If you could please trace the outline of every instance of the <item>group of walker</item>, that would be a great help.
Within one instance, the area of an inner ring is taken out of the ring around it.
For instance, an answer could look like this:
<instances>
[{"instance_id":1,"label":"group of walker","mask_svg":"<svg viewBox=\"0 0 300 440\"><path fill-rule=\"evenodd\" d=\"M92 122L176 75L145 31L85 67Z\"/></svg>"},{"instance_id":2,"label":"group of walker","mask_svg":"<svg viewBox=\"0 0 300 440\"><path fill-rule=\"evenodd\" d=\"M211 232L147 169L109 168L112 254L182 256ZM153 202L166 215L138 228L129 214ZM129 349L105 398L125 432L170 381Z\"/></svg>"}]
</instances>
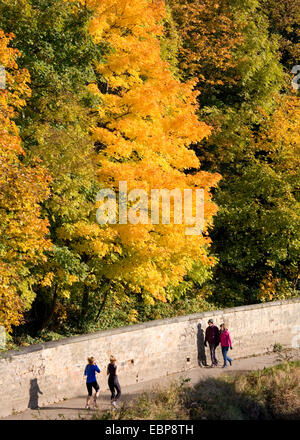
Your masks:
<instances>
[{"instance_id":1,"label":"group of walker","mask_svg":"<svg viewBox=\"0 0 300 440\"><path fill-rule=\"evenodd\" d=\"M218 345L221 344L221 348L224 361L222 368L227 368L227 360L232 367L232 359L227 355L229 348L232 349L232 344L230 336L228 330L225 326L225 324L220 324L220 331L214 323L212 319L208 319L208 326L205 333L205 339L204 344L206 348L208 341L209 346L212 364L211 365L212 368L217 366L218 362L215 353L215 351Z\"/></svg>"},{"instance_id":2,"label":"group of walker","mask_svg":"<svg viewBox=\"0 0 300 440\"><path fill-rule=\"evenodd\" d=\"M93 407L96 408L98 407L97 403L97 399L100 392L100 388L98 383L96 379L96 373L100 373L100 370L95 361L94 357L88 357L88 363L85 368L84 374L87 378L86 383L88 394L86 402L86 409L90 409L90 402L92 395L93 388L95 389L95 393L93 399ZM117 409L116 401L120 398L121 394L121 388L118 380L116 360L117 359L113 356L110 357L110 362L107 367L108 383L111 393L111 402L115 409Z\"/></svg>"},{"instance_id":3,"label":"group of walker","mask_svg":"<svg viewBox=\"0 0 300 440\"><path fill-rule=\"evenodd\" d=\"M207 341L209 345L212 363L211 367L216 367L218 364L215 353L217 347L221 342L221 346L224 362L223 368L227 368L227 359L232 366L232 359L227 356L229 348L232 349L232 342L228 330L225 326L225 324L220 324L220 331L211 318L209 319L207 329L206 329L204 345L207 347ZM96 373L100 373L100 370L93 356L88 358L88 363L85 368L84 374L87 378L86 383L88 394L86 402L86 409L90 409L90 402L92 395L93 388L96 390L93 398L93 407L97 409L97 399L100 392L100 388L96 378ZM115 409L117 409L116 401L121 397L121 388L118 380L116 360L114 356L110 356L110 362L107 367L108 383L111 394L111 402Z\"/></svg>"}]
</instances>

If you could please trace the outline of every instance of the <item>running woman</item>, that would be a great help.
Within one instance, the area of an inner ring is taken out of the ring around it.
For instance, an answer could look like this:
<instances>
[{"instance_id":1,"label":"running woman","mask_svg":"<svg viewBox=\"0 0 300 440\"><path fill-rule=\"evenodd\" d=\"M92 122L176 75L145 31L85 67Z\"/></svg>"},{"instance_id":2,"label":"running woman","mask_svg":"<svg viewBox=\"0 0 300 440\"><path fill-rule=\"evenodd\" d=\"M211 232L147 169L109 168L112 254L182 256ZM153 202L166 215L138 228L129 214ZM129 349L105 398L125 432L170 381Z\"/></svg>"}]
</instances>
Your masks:
<instances>
[{"instance_id":1,"label":"running woman","mask_svg":"<svg viewBox=\"0 0 300 440\"><path fill-rule=\"evenodd\" d=\"M96 379L96 372L100 374L100 370L99 368L96 364L94 357L90 357L87 359L88 363L85 368L84 375L85 376L87 376L86 383L88 394L86 402L86 409L90 409L90 400L92 396L92 392L93 388L94 388L96 392L93 399L93 404L94 408L97 408L97 399L99 395L100 389L99 385Z\"/></svg>"},{"instance_id":2,"label":"running woman","mask_svg":"<svg viewBox=\"0 0 300 440\"><path fill-rule=\"evenodd\" d=\"M110 362L107 367L107 375L109 375L108 379L108 383L111 393L111 398L112 404L116 410L117 408L116 401L120 398L121 394L121 388L118 379L117 370L116 359L114 356L110 356ZM115 394L115 391L117 391L117 394Z\"/></svg>"}]
</instances>

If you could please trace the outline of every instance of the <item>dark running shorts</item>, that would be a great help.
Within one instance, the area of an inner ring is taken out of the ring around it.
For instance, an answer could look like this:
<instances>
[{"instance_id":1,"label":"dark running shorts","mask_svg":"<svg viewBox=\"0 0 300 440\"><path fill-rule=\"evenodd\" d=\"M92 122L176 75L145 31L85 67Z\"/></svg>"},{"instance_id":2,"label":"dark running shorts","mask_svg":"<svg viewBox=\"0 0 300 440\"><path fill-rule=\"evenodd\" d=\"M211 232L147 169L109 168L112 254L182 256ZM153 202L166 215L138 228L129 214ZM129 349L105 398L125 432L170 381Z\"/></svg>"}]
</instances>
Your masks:
<instances>
[{"instance_id":1,"label":"dark running shorts","mask_svg":"<svg viewBox=\"0 0 300 440\"><path fill-rule=\"evenodd\" d=\"M94 388L97 393L99 389L99 386L97 382L98 381L93 381L95 382L86 383L87 388L89 396L93 395L92 394L92 388Z\"/></svg>"}]
</instances>

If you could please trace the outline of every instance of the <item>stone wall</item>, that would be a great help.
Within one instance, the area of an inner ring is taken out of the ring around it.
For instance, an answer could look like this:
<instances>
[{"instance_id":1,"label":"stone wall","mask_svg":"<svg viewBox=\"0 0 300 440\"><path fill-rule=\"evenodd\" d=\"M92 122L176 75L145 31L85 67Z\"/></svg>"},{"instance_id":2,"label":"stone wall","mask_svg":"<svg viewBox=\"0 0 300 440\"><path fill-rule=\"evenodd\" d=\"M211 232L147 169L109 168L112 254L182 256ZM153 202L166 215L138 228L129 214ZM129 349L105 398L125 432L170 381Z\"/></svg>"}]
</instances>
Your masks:
<instances>
[{"instance_id":1,"label":"stone wall","mask_svg":"<svg viewBox=\"0 0 300 440\"><path fill-rule=\"evenodd\" d=\"M120 385L127 385L186 370L200 365L205 355L210 362L208 350L204 351L203 338L208 319L212 317L217 325L223 322L227 324L231 335L234 349L232 355L233 359L259 354L272 350L274 343L290 346L295 335L295 327L300 325L300 298L291 300L239 307L150 322L66 339L27 347L18 351L8 351L0 355L0 418L9 415L14 411L21 411L33 406L38 401L40 406L54 403L65 398L86 395L85 381L83 372L88 356L94 356L102 372L98 377L102 391L107 389L106 368L110 354L114 354L118 359ZM221 352L217 353L221 360Z\"/></svg>"}]
</instances>

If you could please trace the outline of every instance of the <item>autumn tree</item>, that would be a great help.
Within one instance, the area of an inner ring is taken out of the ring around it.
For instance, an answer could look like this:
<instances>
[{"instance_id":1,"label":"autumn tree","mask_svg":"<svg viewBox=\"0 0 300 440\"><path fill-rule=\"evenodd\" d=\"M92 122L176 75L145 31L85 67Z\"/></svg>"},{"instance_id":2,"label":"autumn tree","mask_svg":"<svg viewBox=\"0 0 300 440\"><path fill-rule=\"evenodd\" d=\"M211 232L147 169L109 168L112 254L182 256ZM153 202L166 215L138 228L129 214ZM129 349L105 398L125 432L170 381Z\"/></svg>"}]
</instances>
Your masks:
<instances>
[{"instance_id":1,"label":"autumn tree","mask_svg":"<svg viewBox=\"0 0 300 440\"><path fill-rule=\"evenodd\" d=\"M6 78L5 88L0 88L0 323L9 331L21 322L23 312L29 309L35 297L32 285L37 281L31 273L30 269L45 259L44 251L51 249L51 242L47 239L48 227L48 221L41 217L41 209L39 203L45 200L49 195L49 177L45 169L37 162L32 166L27 166L22 162L25 153L22 147L18 129L14 120L17 114L25 105L25 100L30 94L29 84L30 78L28 71L24 69L19 69L15 59L21 54L16 49L12 49L9 44L14 35L6 34L0 28L0 65L5 68Z\"/></svg>"},{"instance_id":2,"label":"autumn tree","mask_svg":"<svg viewBox=\"0 0 300 440\"><path fill-rule=\"evenodd\" d=\"M185 236L185 224L164 224L152 225L149 218L148 224L118 224L102 227L106 232L108 245L113 241L120 245L113 261L104 259L102 269L106 277L112 281L120 279L125 283L125 291L141 293L145 301L151 303L155 299L166 301L166 290L169 285L177 286L196 260L201 261L204 266L212 265L212 259L206 254L210 240L206 232L216 208L212 202L209 189L217 183L219 177L199 170L199 162L195 154L189 147L192 142L200 141L211 132L209 127L197 119L195 112L197 94L193 90L194 82L181 83L173 77L168 63L162 60L159 37L163 35L162 21L165 16L164 2L158 1L119 2L111 0L101 4L92 0L84 3L95 11L89 29L96 42L106 42L112 49L105 58L105 62L97 64L96 68L99 78L90 87L101 103L98 110L98 126L93 130L98 152L96 160L100 167L96 175L100 186L118 191L120 181L126 181L128 191L136 188L145 190L150 197L151 189L189 189L203 188L205 192L205 233L198 236ZM198 170L192 174L184 172L191 169Z\"/></svg>"},{"instance_id":3,"label":"autumn tree","mask_svg":"<svg viewBox=\"0 0 300 440\"><path fill-rule=\"evenodd\" d=\"M1 24L7 32L12 28L17 36L13 44L23 52L22 65L31 72L32 94L18 121L24 143L27 164L32 164L36 159L41 160L52 176L51 195L42 205L44 215L49 219L51 239L54 245L47 253L47 261L34 268L33 275L40 280L33 313L26 318L35 321L35 327L42 328L65 322L76 325L98 318L108 295L112 296L116 304L128 301L131 295L141 291L145 302L178 296L178 284L190 269L195 283L207 278L212 259L207 257L208 235L193 239L184 235L184 225L155 225L154 230L149 226L101 227L95 221L95 195L102 186L117 187L117 177L127 176L128 188L175 188L205 188L207 227L216 208L210 201L209 187L217 182L218 178L207 173L196 173L188 177L184 171L191 167L197 169L199 163L193 151L187 149L190 143L209 134L209 128L195 117L196 94L192 91L193 83L185 85L174 79L176 43L171 57L166 48L175 31L170 14L165 12L163 3L150 4L146 2L129 7L111 2L104 10L100 22L97 2L67 2L56 0L50 4L45 0L0 0ZM115 32L111 22L114 18L122 30ZM125 62L124 69L118 67L118 57ZM132 107L124 117L123 110ZM112 169L117 160L121 165ZM138 15L132 14L137 5ZM169 35L162 31L168 27ZM136 60L135 50L141 58ZM147 61L150 52L154 55Z\"/></svg>"},{"instance_id":4,"label":"autumn tree","mask_svg":"<svg viewBox=\"0 0 300 440\"><path fill-rule=\"evenodd\" d=\"M198 78L200 117L214 128L212 134L204 143L204 148L196 151L205 170L221 172L223 178L213 198L220 207L214 222L212 250L218 259L212 284L214 300L221 305L232 305L255 302L262 299L262 289L264 285L274 286L270 299L296 294L295 285L296 273L294 256L291 260L285 256L289 246L288 241L282 238L281 230L295 230L298 215L286 216L283 211L293 210L295 185L289 189L287 181L295 171L286 170L279 176L275 167L276 160L284 162L279 150L273 152L271 162L269 153L263 152L274 139L264 137L264 142L260 137L265 131L267 119L275 131L276 123L272 124L273 118L278 122L281 116L281 141L284 151L294 151L297 122L290 123L293 112L286 104L280 109L283 102L279 98L279 93L288 90L278 51L280 47L277 36L272 32L265 11L257 1L223 1L215 3L216 8L211 8L209 14L213 16L206 22L207 4L206 0L196 1L175 0L171 2L173 15L178 24L177 30L181 38L181 54L178 66L187 78L194 76ZM215 44L215 37L222 30L227 34ZM206 54L211 53L211 58L206 62L202 57L204 44ZM221 15L225 17L218 24L218 19ZM289 142L283 142L290 134ZM208 30L201 36L206 25ZM296 105L292 98L290 105ZM259 144L262 151L256 151ZM181 5L184 12L180 14ZM294 106L295 115L298 109ZM277 224L276 217L281 220ZM216 26L210 26L214 21Z\"/></svg>"},{"instance_id":5,"label":"autumn tree","mask_svg":"<svg viewBox=\"0 0 300 440\"><path fill-rule=\"evenodd\" d=\"M245 298L249 301L280 299L295 295L299 290L299 246L300 216L299 193L299 126L300 122L299 101L296 97L283 97L278 98L278 107L271 116L265 112L258 132L253 135L248 152L248 164L240 166L239 173L234 174L217 194L216 199L222 205L216 221L217 228L213 233L215 249L220 259L220 263L215 272L214 283L219 286L216 290L220 302L235 304L235 300L242 303Z\"/></svg>"},{"instance_id":6,"label":"autumn tree","mask_svg":"<svg viewBox=\"0 0 300 440\"><path fill-rule=\"evenodd\" d=\"M95 179L94 144L91 131L94 123L93 107L97 104L88 92L87 85L95 79L93 60L100 60L104 50L102 46L94 44L87 28L91 13L79 5L68 4L61 0L48 1L44 0L26 1L0 0L0 21L5 30L14 29L15 36L14 45L22 51L23 56L19 64L30 71L32 94L18 120L26 154L27 164L39 159L52 176L51 195L43 204L43 215L49 219L51 239L54 245L47 253L47 260L33 269L39 276L38 294L34 306L34 313L27 315L27 320L32 322L35 328L45 328L56 319L61 322L69 317L69 312L74 312L78 322L82 310L85 306L84 292L91 287L90 276L99 290L100 280L94 281L93 264L90 260L91 250L95 248L95 254L100 260L102 255L99 231L95 233L95 198L98 187ZM74 301L70 299L71 294L75 296Z\"/></svg>"}]
</instances>

